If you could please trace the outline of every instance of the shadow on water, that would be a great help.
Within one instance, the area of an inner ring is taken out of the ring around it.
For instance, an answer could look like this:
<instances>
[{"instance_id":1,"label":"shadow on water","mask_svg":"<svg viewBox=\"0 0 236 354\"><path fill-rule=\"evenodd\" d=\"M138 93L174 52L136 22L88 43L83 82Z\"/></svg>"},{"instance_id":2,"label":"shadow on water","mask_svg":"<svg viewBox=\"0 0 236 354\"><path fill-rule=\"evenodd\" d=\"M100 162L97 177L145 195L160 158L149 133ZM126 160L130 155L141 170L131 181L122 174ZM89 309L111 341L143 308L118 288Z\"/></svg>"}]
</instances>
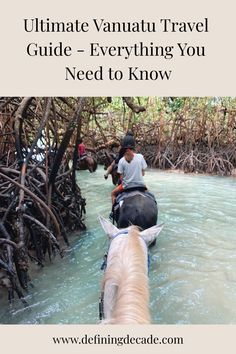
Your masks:
<instances>
[{"instance_id":1,"label":"shadow on water","mask_svg":"<svg viewBox=\"0 0 236 354\"><path fill-rule=\"evenodd\" d=\"M149 170L145 177L149 189L157 196L159 208L159 221L165 223L165 228L159 236L151 255L150 284L150 304L153 322L161 324L225 324L236 323L236 202L236 179L219 177L178 174ZM110 193L113 187L110 179L106 182L103 178L104 170L100 167L94 174L84 171L78 171L77 179L87 200L86 231L72 238L70 247L66 252L64 259L59 262L56 258L53 263L42 269L35 269L33 278L34 288L30 290L27 300L31 306L25 310L18 300L10 311L5 297L1 299L0 323L37 324L91 324L98 323L98 302L102 273L100 269L103 255L108 243L97 220L99 214L108 217L110 210Z\"/></svg>"}]
</instances>

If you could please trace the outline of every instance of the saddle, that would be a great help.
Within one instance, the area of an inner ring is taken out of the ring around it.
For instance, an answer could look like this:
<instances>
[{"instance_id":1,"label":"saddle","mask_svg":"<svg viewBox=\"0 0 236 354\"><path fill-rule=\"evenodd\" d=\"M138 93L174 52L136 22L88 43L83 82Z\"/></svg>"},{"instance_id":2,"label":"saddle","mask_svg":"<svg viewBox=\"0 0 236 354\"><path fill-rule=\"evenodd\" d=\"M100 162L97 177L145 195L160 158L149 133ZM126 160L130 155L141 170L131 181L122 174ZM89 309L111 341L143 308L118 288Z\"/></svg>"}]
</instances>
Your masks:
<instances>
[{"instance_id":1,"label":"saddle","mask_svg":"<svg viewBox=\"0 0 236 354\"><path fill-rule=\"evenodd\" d=\"M86 159L87 155L88 157L87 153L83 154L79 159L79 161L83 161L82 160Z\"/></svg>"}]
</instances>

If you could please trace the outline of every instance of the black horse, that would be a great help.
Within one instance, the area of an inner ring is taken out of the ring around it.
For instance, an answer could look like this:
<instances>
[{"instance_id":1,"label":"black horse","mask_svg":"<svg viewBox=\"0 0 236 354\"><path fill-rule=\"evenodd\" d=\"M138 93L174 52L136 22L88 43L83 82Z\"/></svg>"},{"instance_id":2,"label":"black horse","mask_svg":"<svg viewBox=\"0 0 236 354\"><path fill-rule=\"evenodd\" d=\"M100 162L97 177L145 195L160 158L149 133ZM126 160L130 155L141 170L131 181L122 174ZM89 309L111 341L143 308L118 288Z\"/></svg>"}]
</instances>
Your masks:
<instances>
[{"instance_id":1,"label":"black horse","mask_svg":"<svg viewBox=\"0 0 236 354\"><path fill-rule=\"evenodd\" d=\"M148 191L138 191L136 190L123 193L117 197L117 202L114 208L113 214L118 228L125 228L132 224L138 226L144 230L152 226L156 225L158 216L158 210L157 203L153 194Z\"/></svg>"}]
</instances>

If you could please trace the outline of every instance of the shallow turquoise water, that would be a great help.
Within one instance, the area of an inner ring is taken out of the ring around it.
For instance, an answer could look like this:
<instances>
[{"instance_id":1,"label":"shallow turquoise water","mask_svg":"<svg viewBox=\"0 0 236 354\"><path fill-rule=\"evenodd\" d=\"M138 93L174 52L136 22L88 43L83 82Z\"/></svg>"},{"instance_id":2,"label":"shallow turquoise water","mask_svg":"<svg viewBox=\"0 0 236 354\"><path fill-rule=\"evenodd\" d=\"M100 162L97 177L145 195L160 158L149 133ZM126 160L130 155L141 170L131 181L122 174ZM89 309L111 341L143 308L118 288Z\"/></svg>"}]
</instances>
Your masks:
<instances>
[{"instance_id":1,"label":"shallow turquoise water","mask_svg":"<svg viewBox=\"0 0 236 354\"><path fill-rule=\"evenodd\" d=\"M159 222L165 222L165 227L159 236L155 247L151 252L150 287L150 304L153 323L162 324L225 324L236 323L236 179L232 178L180 174L148 170L145 179L148 187L157 196L159 208ZM102 273L100 269L103 255L107 247L107 240L97 220L98 213L107 217L110 210L110 193L113 187L110 180L104 181L103 176L104 170L100 167L94 174L84 171L78 173L78 181L87 200L87 214L86 219L87 231L73 238L64 258L59 263L57 258L45 268L35 270L33 279L34 287L28 296L30 307L25 310L18 300L10 310L5 298L1 298L0 323L33 324L91 324L98 323L98 303L100 284Z\"/></svg>"}]
</instances>

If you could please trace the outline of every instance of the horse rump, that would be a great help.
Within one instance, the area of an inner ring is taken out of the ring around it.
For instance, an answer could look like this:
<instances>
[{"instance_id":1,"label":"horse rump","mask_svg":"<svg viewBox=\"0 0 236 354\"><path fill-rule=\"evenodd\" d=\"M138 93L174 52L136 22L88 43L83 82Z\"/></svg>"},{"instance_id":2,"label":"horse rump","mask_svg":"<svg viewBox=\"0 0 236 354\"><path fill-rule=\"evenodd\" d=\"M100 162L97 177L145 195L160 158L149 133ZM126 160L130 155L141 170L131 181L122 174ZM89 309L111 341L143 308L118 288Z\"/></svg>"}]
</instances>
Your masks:
<instances>
[{"instance_id":1,"label":"horse rump","mask_svg":"<svg viewBox=\"0 0 236 354\"><path fill-rule=\"evenodd\" d=\"M126 193L118 198L118 202L114 209L114 218L117 224L118 228L125 228L131 225L135 225L139 227L144 230L155 225L156 225L158 217L158 209L156 200L153 194L149 192L143 192L137 191L130 193Z\"/></svg>"}]
</instances>

